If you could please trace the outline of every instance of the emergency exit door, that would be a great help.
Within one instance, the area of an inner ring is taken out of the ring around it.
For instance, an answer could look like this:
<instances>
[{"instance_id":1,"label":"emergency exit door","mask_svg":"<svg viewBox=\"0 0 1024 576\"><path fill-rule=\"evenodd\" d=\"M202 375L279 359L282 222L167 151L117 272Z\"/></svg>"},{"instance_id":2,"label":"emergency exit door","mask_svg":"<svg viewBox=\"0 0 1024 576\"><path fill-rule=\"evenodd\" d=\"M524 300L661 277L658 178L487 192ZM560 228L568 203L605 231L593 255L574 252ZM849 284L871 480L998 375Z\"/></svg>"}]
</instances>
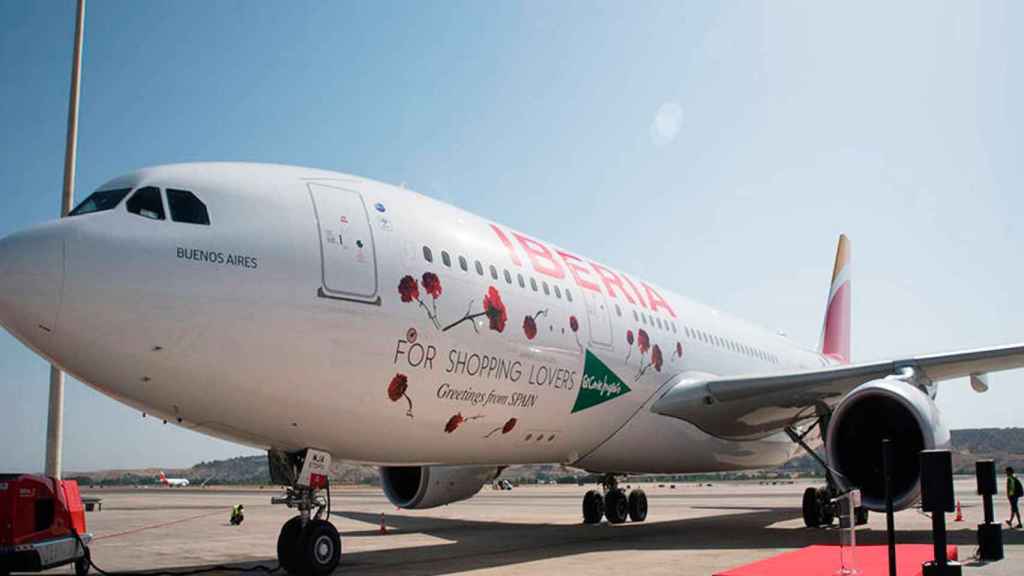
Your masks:
<instances>
[{"instance_id":1,"label":"emergency exit door","mask_svg":"<svg viewBox=\"0 0 1024 576\"><path fill-rule=\"evenodd\" d=\"M309 183L308 187L313 205L320 239L322 274L322 286L320 292L321 296L374 303L379 303L377 269L374 240L367 210L362 196L358 191L336 185Z\"/></svg>"},{"instance_id":2,"label":"emergency exit door","mask_svg":"<svg viewBox=\"0 0 1024 576\"><path fill-rule=\"evenodd\" d=\"M608 309L607 301L603 293L582 289L590 331L590 342L595 345L603 347L612 347L612 337L611 316Z\"/></svg>"}]
</instances>

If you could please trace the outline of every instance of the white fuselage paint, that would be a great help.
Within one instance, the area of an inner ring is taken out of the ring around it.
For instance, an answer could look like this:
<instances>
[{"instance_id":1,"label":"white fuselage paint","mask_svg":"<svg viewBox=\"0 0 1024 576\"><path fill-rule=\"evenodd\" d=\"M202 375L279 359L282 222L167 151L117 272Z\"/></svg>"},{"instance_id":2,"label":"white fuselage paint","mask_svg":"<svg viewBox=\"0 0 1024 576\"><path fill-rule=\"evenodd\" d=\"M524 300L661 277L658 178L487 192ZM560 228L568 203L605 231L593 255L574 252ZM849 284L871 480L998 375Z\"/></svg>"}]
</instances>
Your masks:
<instances>
[{"instance_id":1,"label":"white fuselage paint","mask_svg":"<svg viewBox=\"0 0 1024 576\"><path fill-rule=\"evenodd\" d=\"M776 466L794 455L794 445L780 433L756 441L734 442L712 437L683 421L650 413L649 406L674 376L766 373L825 365L830 361L785 339L654 286L664 303L652 312L642 281L630 276L638 294L631 305L624 293L612 294L586 258L572 261L600 291L579 286L565 260L557 256L563 278L540 273L512 229L496 224L510 241L511 252L489 221L411 191L352 176L304 168L245 164L190 164L145 169L106 184L103 188L150 186L190 189L208 206L211 226L151 220L126 212L125 207L63 220L66 256L62 297L53 333L17 336L88 385L136 408L205 433L254 446L286 449L321 448L338 459L383 464L498 464L561 462L605 472L693 472ZM587 349L628 385L630 392L573 413L582 384ZM441 330L467 314L481 313L490 287L497 288L508 314L502 331L492 330L487 315ZM636 342L640 328L661 351L664 363L637 376L653 352L639 352ZM402 300L398 286L406 274L415 278L421 302ZM423 283L423 273L436 273L443 290L435 302ZM407 377L406 395L389 397L389 384L398 373ZM528 339L523 325L527 315L535 317L536 337ZM696 331L730 342L706 342ZM499 366L482 374L478 362ZM426 261L423 246L429 247L433 261Z\"/></svg>"}]
</instances>

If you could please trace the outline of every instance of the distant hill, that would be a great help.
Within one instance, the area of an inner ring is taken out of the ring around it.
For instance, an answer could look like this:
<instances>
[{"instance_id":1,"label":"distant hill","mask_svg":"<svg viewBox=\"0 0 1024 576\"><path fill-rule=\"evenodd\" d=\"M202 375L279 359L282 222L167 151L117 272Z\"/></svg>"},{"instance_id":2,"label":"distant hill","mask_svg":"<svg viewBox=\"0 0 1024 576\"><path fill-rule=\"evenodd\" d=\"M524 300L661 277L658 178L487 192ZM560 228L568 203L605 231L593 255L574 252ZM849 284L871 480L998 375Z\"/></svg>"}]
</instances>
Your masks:
<instances>
[{"instance_id":1,"label":"distant hill","mask_svg":"<svg viewBox=\"0 0 1024 576\"><path fill-rule=\"evenodd\" d=\"M1007 464L1024 470L1024 428L984 428L952 431L953 464L955 473L973 474L975 461L984 458L994 459L999 469ZM202 462L186 469L163 469L167 476L188 478L194 485L266 485L270 483L268 466L266 456L246 456L222 460ZM588 476L583 471L557 464L510 465L501 476L520 483L551 482L574 482ZM158 483L159 468L133 470L113 470L68 474L85 485L145 485ZM806 455L797 458L775 470L704 475L691 475L690 479L705 478L750 478L785 475L819 475L820 471L813 459ZM336 462L332 466L331 480L336 484L379 484L379 474L376 467L364 465ZM666 479L670 476L656 476Z\"/></svg>"}]
</instances>

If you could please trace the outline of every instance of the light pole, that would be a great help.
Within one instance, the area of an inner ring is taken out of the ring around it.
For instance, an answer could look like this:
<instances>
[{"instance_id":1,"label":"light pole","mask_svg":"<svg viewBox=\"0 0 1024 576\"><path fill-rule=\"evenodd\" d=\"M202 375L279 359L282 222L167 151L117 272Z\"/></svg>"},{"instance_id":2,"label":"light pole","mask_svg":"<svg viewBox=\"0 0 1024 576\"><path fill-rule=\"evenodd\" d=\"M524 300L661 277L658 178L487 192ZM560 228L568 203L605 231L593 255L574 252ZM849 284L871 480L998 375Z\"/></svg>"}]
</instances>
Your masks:
<instances>
[{"instance_id":1,"label":"light pole","mask_svg":"<svg viewBox=\"0 0 1024 576\"><path fill-rule=\"evenodd\" d=\"M83 44L85 0L77 0L75 35L69 104L61 211L61 218L67 216L73 206L75 167L76 163L78 115L80 88L81 57ZM60 479L62 474L63 405L65 377L62 371L51 364L45 471L46 475Z\"/></svg>"}]
</instances>

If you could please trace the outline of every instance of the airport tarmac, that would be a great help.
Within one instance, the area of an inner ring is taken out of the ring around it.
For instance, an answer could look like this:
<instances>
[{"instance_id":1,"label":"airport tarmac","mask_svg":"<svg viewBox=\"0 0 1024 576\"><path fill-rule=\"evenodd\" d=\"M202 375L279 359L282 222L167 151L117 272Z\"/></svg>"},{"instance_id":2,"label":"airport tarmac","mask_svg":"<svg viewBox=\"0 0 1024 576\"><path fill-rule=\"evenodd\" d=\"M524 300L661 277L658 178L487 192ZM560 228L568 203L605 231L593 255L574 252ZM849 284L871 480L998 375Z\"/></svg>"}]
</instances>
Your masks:
<instances>
[{"instance_id":1,"label":"airport tarmac","mask_svg":"<svg viewBox=\"0 0 1024 576\"><path fill-rule=\"evenodd\" d=\"M342 534L344 555L338 574L504 574L590 574L598 573L706 575L807 545L837 543L837 531L804 528L800 515L801 495L808 482L764 486L756 482L735 483L642 485L648 494L650 511L646 523L586 526L581 524L581 498L587 486L522 486L506 492L486 487L473 499L432 510L402 511L389 504L379 489L368 487L333 489L332 519ZM278 529L294 512L269 503L274 489L155 488L83 490L84 494L103 497L103 510L88 513L89 530L94 534L93 559L105 571L183 570L209 565L274 566ZM957 480L957 494L962 503L966 521L955 523L949 514L949 543L957 545L967 574L1007 575L1024 573L1024 530L1004 530L1006 560L986 565L969 563L976 549L975 526L982 517L981 499L974 493L974 481ZM896 514L900 543L930 543L930 519L914 509ZM885 515L872 513L869 524L858 531L859 543L884 544ZM228 525L229 506L244 503L247 518L239 528ZM996 500L996 517L1001 521L1008 515L1004 497ZM388 534L378 534L382 512ZM67 567L52 572L69 573Z\"/></svg>"}]
</instances>

